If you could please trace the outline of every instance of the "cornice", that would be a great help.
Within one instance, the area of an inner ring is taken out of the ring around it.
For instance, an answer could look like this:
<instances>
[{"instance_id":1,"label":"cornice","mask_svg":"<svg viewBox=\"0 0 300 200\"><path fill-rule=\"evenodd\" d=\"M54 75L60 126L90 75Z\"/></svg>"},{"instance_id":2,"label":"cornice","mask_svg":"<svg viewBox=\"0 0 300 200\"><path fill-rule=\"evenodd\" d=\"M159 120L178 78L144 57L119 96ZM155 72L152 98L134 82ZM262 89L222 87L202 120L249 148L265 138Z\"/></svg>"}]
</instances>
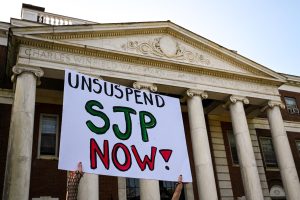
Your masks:
<instances>
[{"instance_id":1,"label":"cornice","mask_svg":"<svg viewBox=\"0 0 300 200\"><path fill-rule=\"evenodd\" d=\"M76 39L102 38L116 37L120 36L139 35L163 34L168 34L194 47L209 53L214 56L231 64L246 70L254 74L261 76L262 74L266 76L271 77L270 75L253 67L249 64L238 60L229 55L223 53L215 47L210 46L199 41L169 27L147 28L115 30L110 30L106 31L102 30L101 31L73 32L66 32L43 34L39 34L38 36L48 39L53 40ZM235 54L233 55L237 57L241 55ZM213 46L217 46L216 44Z\"/></svg>"},{"instance_id":2,"label":"cornice","mask_svg":"<svg viewBox=\"0 0 300 200\"><path fill-rule=\"evenodd\" d=\"M300 76L291 75L287 74L279 73L283 76L286 77L287 81L286 85L287 83L287 85L298 86L299 88L300 84Z\"/></svg>"},{"instance_id":3,"label":"cornice","mask_svg":"<svg viewBox=\"0 0 300 200\"><path fill-rule=\"evenodd\" d=\"M240 74L234 74L228 71L222 71L215 69L207 69L207 67L203 67L196 65L175 62L164 60L153 59L148 57L135 55L131 55L120 52L111 51L102 49L88 48L85 46L74 46L70 44L65 44L33 39L32 38L16 37L17 43L29 46L46 49L66 52L74 54L83 55L94 57L98 57L106 59L115 60L123 62L132 63L151 66L159 68L180 71L189 73L193 73L206 75L213 76L230 79L250 82L277 86L282 85L282 81L271 78L268 78L260 76L255 76Z\"/></svg>"},{"instance_id":4,"label":"cornice","mask_svg":"<svg viewBox=\"0 0 300 200\"><path fill-rule=\"evenodd\" d=\"M48 39L54 40L73 39L84 39L95 38L99 38L106 37L104 38L120 36L136 35L155 34L168 33L167 30L169 28L148 28L146 29L132 29L126 30L128 29L118 30L109 30L93 31L73 32L52 33L43 34L39 34L39 36Z\"/></svg>"}]
</instances>

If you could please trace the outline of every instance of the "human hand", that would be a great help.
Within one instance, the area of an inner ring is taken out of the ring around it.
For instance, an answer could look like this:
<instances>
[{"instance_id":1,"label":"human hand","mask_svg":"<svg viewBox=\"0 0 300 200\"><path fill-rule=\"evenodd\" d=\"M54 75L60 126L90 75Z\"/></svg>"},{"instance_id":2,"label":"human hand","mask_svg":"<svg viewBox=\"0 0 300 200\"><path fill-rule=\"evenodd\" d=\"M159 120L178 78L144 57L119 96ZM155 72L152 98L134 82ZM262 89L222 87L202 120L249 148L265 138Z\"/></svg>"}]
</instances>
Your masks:
<instances>
[{"instance_id":1,"label":"human hand","mask_svg":"<svg viewBox=\"0 0 300 200\"><path fill-rule=\"evenodd\" d=\"M81 174L82 172L82 162L79 162L77 165L77 169Z\"/></svg>"},{"instance_id":2,"label":"human hand","mask_svg":"<svg viewBox=\"0 0 300 200\"><path fill-rule=\"evenodd\" d=\"M178 178L178 184L182 183L182 176L181 174Z\"/></svg>"}]
</instances>

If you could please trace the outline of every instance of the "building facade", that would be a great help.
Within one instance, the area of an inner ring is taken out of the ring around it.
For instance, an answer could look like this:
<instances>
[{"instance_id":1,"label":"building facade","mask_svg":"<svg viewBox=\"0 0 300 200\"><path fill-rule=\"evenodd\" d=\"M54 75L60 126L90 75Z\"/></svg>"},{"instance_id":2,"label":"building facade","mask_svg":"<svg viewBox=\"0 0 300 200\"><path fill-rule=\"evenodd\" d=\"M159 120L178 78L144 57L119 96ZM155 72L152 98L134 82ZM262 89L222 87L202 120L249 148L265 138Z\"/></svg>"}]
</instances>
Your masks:
<instances>
[{"instance_id":1,"label":"building facade","mask_svg":"<svg viewBox=\"0 0 300 200\"><path fill-rule=\"evenodd\" d=\"M245 199L249 200L272 199L284 199L295 200L300 199L299 173L300 169L300 77L277 73L261 65L169 21L102 24L45 12L44 8L23 4L21 19L11 19L10 23L0 22L0 187L2 199L16 200L23 199L65 199L67 171L57 170L59 151L59 145L63 95L64 69L71 69L118 84L180 98L188 151L194 183L185 184L181 199L222 200ZM85 174L79 186L79 199L139 199L143 200L170 199L174 188L174 183Z\"/></svg>"}]
</instances>

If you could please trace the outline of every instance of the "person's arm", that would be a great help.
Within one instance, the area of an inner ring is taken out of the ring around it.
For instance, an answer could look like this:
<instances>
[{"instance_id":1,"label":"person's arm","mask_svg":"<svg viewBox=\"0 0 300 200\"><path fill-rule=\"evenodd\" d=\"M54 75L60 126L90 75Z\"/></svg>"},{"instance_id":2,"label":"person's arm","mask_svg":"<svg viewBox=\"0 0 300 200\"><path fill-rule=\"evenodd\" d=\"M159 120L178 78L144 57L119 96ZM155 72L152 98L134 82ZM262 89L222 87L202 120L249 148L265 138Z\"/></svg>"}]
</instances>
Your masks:
<instances>
[{"instance_id":1,"label":"person's arm","mask_svg":"<svg viewBox=\"0 0 300 200\"><path fill-rule=\"evenodd\" d=\"M178 182L175 189L172 199L173 200L179 200L183 186L182 180L182 176L181 174L178 178Z\"/></svg>"},{"instance_id":2,"label":"person's arm","mask_svg":"<svg viewBox=\"0 0 300 200\"><path fill-rule=\"evenodd\" d=\"M82 168L82 164L80 161L77 166L77 170L75 172L73 171L69 172L69 174L67 180L67 188L66 199L76 199L77 197L78 188L80 180L83 175Z\"/></svg>"}]
</instances>

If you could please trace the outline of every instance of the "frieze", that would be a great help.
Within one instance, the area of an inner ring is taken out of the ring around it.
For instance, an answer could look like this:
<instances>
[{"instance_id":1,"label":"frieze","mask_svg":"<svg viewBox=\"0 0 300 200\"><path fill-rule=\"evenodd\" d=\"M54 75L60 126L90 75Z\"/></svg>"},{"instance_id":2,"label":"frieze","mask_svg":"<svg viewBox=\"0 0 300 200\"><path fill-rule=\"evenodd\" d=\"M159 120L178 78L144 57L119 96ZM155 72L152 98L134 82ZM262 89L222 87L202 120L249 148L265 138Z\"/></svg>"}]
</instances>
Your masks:
<instances>
[{"instance_id":1,"label":"frieze","mask_svg":"<svg viewBox=\"0 0 300 200\"><path fill-rule=\"evenodd\" d=\"M101 64L101 60L90 57L80 56L80 55L64 53L51 51L47 51L39 49L35 49L27 48L25 49L23 49L26 57L33 57L38 58L44 60L50 60L58 62L64 62L62 63L72 64L89 66L93 66Z\"/></svg>"},{"instance_id":2,"label":"frieze","mask_svg":"<svg viewBox=\"0 0 300 200\"><path fill-rule=\"evenodd\" d=\"M205 57L205 56L199 53L188 50L182 45L177 41L176 41L170 37L166 36L161 36L163 37L157 37L147 42L143 42L131 40L121 46L125 51L130 50L134 50L138 53L140 53L144 55L150 55L159 57L184 61L191 63L199 64L207 66L210 65L210 60L206 58Z\"/></svg>"},{"instance_id":3,"label":"frieze","mask_svg":"<svg viewBox=\"0 0 300 200\"><path fill-rule=\"evenodd\" d=\"M234 80L218 77L188 73L176 72L178 71L165 70L157 68L152 68L145 66L130 64L121 63L105 60L104 60L101 67L106 70L113 71L127 74L124 76L128 76L128 74L132 74L137 75L143 77L143 81L153 82L153 78L158 78L166 81L163 83L173 82L169 85L173 85L175 86L173 81L177 82L178 85L186 83L191 84L197 84L201 85L205 88L209 88L218 87L222 90L226 89L238 91L251 92L273 95L277 95L279 91L275 88L270 86L254 83L248 83L244 81Z\"/></svg>"}]
</instances>

